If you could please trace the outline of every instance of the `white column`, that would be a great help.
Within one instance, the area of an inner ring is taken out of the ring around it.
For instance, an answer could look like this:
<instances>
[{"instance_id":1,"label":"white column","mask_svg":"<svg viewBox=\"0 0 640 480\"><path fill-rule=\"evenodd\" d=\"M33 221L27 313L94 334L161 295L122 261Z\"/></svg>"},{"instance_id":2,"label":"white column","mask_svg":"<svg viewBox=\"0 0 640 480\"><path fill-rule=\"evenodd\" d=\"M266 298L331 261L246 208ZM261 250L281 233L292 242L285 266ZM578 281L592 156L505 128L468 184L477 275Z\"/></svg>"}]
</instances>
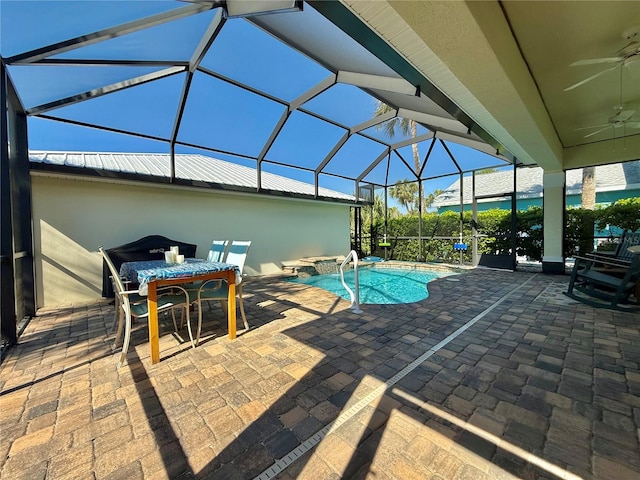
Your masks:
<instances>
[{"instance_id":1,"label":"white column","mask_svg":"<svg viewBox=\"0 0 640 480\"><path fill-rule=\"evenodd\" d=\"M544 273L555 273L560 274L564 273L563 241L564 237L565 199L565 172L544 172L543 177L543 224L544 228L542 265Z\"/></svg>"}]
</instances>

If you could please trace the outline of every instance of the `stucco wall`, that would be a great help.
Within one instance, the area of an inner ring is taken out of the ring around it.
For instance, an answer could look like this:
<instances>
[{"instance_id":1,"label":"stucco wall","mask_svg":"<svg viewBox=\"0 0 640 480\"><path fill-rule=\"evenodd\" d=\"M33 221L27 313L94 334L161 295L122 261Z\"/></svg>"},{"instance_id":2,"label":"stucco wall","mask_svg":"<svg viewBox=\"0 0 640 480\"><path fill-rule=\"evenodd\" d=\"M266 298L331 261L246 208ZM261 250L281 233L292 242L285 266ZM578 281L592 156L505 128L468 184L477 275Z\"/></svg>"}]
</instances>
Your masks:
<instances>
[{"instance_id":1,"label":"stucco wall","mask_svg":"<svg viewBox=\"0 0 640 480\"><path fill-rule=\"evenodd\" d=\"M251 240L252 244L245 267L245 274L254 275L281 272L281 262L307 256L330 255L346 255L349 250L349 206L251 195L211 193L197 190L109 183L94 181L36 176L32 177L37 307L89 302L101 298L102 280L102 262L97 247L111 248L151 234L159 234L173 239L197 244L197 257L205 258L212 239Z\"/></svg>"}]
</instances>

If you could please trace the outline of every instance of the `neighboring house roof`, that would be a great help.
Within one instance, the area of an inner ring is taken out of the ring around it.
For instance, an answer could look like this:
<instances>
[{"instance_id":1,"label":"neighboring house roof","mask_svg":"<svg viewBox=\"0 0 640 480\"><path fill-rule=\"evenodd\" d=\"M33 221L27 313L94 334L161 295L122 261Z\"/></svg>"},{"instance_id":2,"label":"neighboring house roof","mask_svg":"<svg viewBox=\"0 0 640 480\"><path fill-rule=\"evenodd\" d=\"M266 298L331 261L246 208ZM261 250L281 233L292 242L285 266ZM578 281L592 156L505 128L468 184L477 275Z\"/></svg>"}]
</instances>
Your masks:
<instances>
[{"instance_id":1,"label":"neighboring house roof","mask_svg":"<svg viewBox=\"0 0 640 480\"><path fill-rule=\"evenodd\" d=\"M30 151L29 155L31 164L38 169L37 165L48 165L135 175L170 177L170 154L118 153L49 152L41 151ZM175 154L175 178L226 186L239 187L246 190L257 190L257 169L198 154ZM288 193L315 196L314 185L263 171L261 185L262 189ZM334 199L354 201L355 196L320 187L318 192L319 196Z\"/></svg>"},{"instance_id":2,"label":"neighboring house roof","mask_svg":"<svg viewBox=\"0 0 640 480\"><path fill-rule=\"evenodd\" d=\"M640 160L596 167L596 192L619 191L640 188ZM513 192L513 170L476 175L476 196L497 195ZM539 167L534 168L518 168L516 175L517 195L518 199L543 197L543 169ZM432 206L437 208L454 205L459 205L460 187L460 180L458 179L449 186L434 201ZM566 191L568 195L581 193L582 183L582 169L566 171ZM464 204L470 204L472 200L472 176L465 176L463 182L463 198ZM498 199L478 199L478 203L494 201Z\"/></svg>"}]
</instances>

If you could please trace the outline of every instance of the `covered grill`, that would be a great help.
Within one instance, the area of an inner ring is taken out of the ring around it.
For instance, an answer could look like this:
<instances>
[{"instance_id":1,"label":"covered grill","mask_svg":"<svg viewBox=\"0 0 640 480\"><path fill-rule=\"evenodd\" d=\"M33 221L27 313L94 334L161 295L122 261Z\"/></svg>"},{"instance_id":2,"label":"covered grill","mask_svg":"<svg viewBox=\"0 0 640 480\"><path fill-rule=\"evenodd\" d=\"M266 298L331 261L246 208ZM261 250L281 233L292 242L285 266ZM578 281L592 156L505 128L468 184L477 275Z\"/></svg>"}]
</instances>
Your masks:
<instances>
[{"instance_id":1,"label":"covered grill","mask_svg":"<svg viewBox=\"0 0 640 480\"><path fill-rule=\"evenodd\" d=\"M170 239L160 235L149 235L132 242L105 250L118 271L122 263L131 261L160 260L164 259L164 252L172 246L178 246L181 253L188 257L195 257L196 253L196 245ZM103 261L103 277L102 296L106 298L113 298L114 294L109 269Z\"/></svg>"}]
</instances>

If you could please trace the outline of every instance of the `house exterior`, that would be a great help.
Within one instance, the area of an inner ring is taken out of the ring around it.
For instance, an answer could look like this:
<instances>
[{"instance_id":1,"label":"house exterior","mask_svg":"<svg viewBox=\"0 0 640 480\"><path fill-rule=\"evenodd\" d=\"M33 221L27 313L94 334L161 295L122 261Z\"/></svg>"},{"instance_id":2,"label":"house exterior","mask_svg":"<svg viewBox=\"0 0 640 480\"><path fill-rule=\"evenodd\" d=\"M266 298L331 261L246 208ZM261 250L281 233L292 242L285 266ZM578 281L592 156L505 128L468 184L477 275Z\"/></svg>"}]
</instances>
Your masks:
<instances>
[{"instance_id":1,"label":"house exterior","mask_svg":"<svg viewBox=\"0 0 640 480\"><path fill-rule=\"evenodd\" d=\"M350 207L354 205L354 197L335 191L321 188L318 194L327 201L313 201L315 189L313 185L266 173L262 173L262 188L275 193L271 195L256 195L257 174L255 169L201 155L175 155L175 184L168 181L170 169L169 155L141 154L55 152L31 151L30 155L32 192L33 230L37 309L48 306L95 301L102 297L102 261L97 247L111 248L154 234L197 245L196 257L205 258L212 240L252 240L252 247L244 269L248 276L281 273L282 262L308 256L345 255L350 249ZM165 183L144 182L151 176L168 178ZM114 172L124 173L125 178L116 178Z\"/></svg>"},{"instance_id":2,"label":"house exterior","mask_svg":"<svg viewBox=\"0 0 640 480\"><path fill-rule=\"evenodd\" d=\"M604 206L622 198L640 197L640 160L601 166L596 167L596 204ZM516 174L516 204L518 210L525 210L530 207L543 205L543 169L538 167L531 168L518 168ZM475 181L476 198L513 192L513 169L507 171L500 171L484 174L476 174ZM432 205L440 213L447 211L460 211L460 178L445 189L443 193L436 198ZM582 179L582 169L566 171L566 207L579 207L581 203ZM511 201L508 196L498 198L478 198L477 203L478 211L493 209L511 209ZM472 210L472 176L463 177L463 210Z\"/></svg>"}]
</instances>

